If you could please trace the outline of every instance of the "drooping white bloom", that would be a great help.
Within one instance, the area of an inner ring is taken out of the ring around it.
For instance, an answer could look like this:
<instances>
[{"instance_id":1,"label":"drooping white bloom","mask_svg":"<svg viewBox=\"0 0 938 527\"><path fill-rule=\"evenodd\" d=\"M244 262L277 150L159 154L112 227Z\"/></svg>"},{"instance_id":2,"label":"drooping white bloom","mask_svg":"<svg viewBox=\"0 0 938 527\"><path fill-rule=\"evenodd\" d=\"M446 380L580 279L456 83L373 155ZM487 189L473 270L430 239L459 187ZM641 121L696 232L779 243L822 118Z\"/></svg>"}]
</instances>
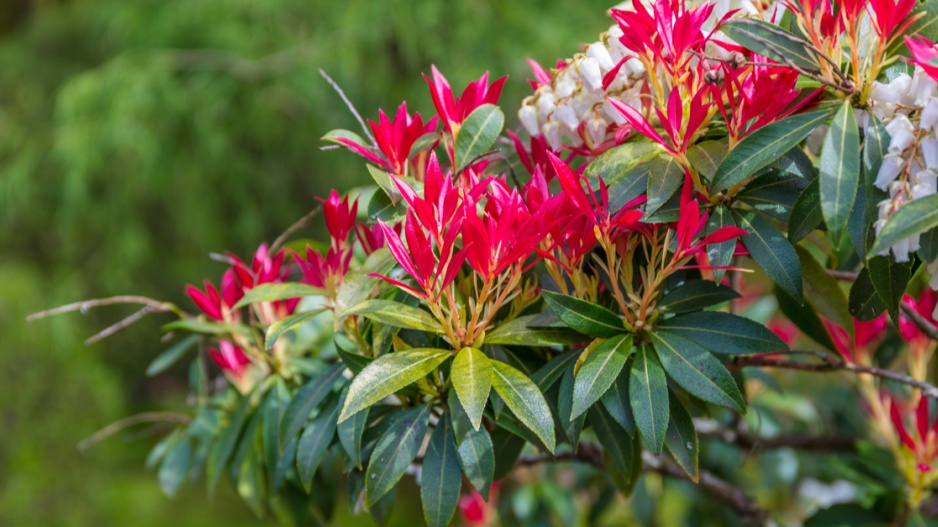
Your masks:
<instances>
[{"instance_id":1,"label":"drooping white bloom","mask_svg":"<svg viewBox=\"0 0 938 527\"><path fill-rule=\"evenodd\" d=\"M586 52L587 57L594 59L600 68L607 71L612 69L616 65L609 52L602 42L593 42L588 48Z\"/></svg>"},{"instance_id":2,"label":"drooping white bloom","mask_svg":"<svg viewBox=\"0 0 938 527\"><path fill-rule=\"evenodd\" d=\"M602 89L602 82L603 76L598 62L595 58L587 57L579 61L578 68L579 66L580 80L592 91L598 91Z\"/></svg>"},{"instance_id":3,"label":"drooping white bloom","mask_svg":"<svg viewBox=\"0 0 938 527\"><path fill-rule=\"evenodd\" d=\"M921 128L927 130L932 130L938 121L938 99L932 98L924 106L920 115L920 119L919 123Z\"/></svg>"},{"instance_id":4,"label":"drooping white bloom","mask_svg":"<svg viewBox=\"0 0 938 527\"><path fill-rule=\"evenodd\" d=\"M899 155L915 141L914 127L908 117L900 113L894 117L885 127L891 138L888 150L890 154Z\"/></svg>"},{"instance_id":5,"label":"drooping white bloom","mask_svg":"<svg viewBox=\"0 0 938 527\"><path fill-rule=\"evenodd\" d=\"M904 158L898 155L887 155L883 160L876 178L874 185L883 190L887 190L892 182L894 182L905 166L906 162Z\"/></svg>"},{"instance_id":6,"label":"drooping white bloom","mask_svg":"<svg viewBox=\"0 0 938 527\"><path fill-rule=\"evenodd\" d=\"M537 109L532 105L522 105L519 111L519 118L522 124L531 136L536 136L540 134L540 130L538 124L538 120Z\"/></svg>"},{"instance_id":7,"label":"drooping white bloom","mask_svg":"<svg viewBox=\"0 0 938 527\"><path fill-rule=\"evenodd\" d=\"M930 134L923 137L919 142L919 147L927 169L938 169L938 138L936 138L934 134Z\"/></svg>"}]
</instances>

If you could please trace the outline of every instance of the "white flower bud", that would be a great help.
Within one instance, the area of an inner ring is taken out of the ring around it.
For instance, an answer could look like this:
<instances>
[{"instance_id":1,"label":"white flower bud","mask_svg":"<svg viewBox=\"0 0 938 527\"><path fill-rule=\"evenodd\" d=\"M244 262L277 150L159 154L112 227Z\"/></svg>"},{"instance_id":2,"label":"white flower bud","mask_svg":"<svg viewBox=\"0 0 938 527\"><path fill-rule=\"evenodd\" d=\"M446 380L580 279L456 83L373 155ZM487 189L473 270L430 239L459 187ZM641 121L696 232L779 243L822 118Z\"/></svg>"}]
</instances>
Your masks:
<instances>
[{"instance_id":1,"label":"white flower bud","mask_svg":"<svg viewBox=\"0 0 938 527\"><path fill-rule=\"evenodd\" d=\"M581 82L591 91L600 91L602 88L602 80L603 76L599 64L597 60L593 58L588 57L579 61L578 65Z\"/></svg>"},{"instance_id":2,"label":"white flower bud","mask_svg":"<svg viewBox=\"0 0 938 527\"><path fill-rule=\"evenodd\" d=\"M869 124L869 114L867 111L859 109L854 109L855 116L858 126L861 130L865 130Z\"/></svg>"},{"instance_id":3,"label":"white flower bud","mask_svg":"<svg viewBox=\"0 0 938 527\"><path fill-rule=\"evenodd\" d=\"M593 42L588 48L586 52L586 56L596 60L600 68L606 71L611 69L615 66L615 62L612 59L605 45L601 42Z\"/></svg>"},{"instance_id":4,"label":"white flower bud","mask_svg":"<svg viewBox=\"0 0 938 527\"><path fill-rule=\"evenodd\" d=\"M883 190L887 190L890 184L898 177L905 165L905 159L900 156L891 155L887 155L883 160L876 178L874 185Z\"/></svg>"},{"instance_id":5,"label":"white flower bud","mask_svg":"<svg viewBox=\"0 0 938 527\"><path fill-rule=\"evenodd\" d=\"M923 129L928 130L932 130L938 122L938 99L931 99L923 108L920 115L919 126Z\"/></svg>"},{"instance_id":6,"label":"white flower bud","mask_svg":"<svg viewBox=\"0 0 938 527\"><path fill-rule=\"evenodd\" d=\"M644 64L639 60L635 58L630 58L624 63L623 68L628 72L630 76L637 77L645 74L646 72Z\"/></svg>"},{"instance_id":7,"label":"white flower bud","mask_svg":"<svg viewBox=\"0 0 938 527\"><path fill-rule=\"evenodd\" d=\"M551 149L556 150L562 146L563 142L563 133L560 124L552 118L547 121L547 122L543 129L543 133Z\"/></svg>"},{"instance_id":8,"label":"white flower bud","mask_svg":"<svg viewBox=\"0 0 938 527\"><path fill-rule=\"evenodd\" d=\"M558 73L555 84L555 95L560 99L568 97L576 90L577 86L576 79L574 78L575 74L569 65Z\"/></svg>"},{"instance_id":9,"label":"white flower bud","mask_svg":"<svg viewBox=\"0 0 938 527\"><path fill-rule=\"evenodd\" d=\"M910 76L906 74L900 74L889 83L890 88L897 98L897 102L910 107L913 103L913 97L910 96L910 89L912 80Z\"/></svg>"},{"instance_id":10,"label":"white flower bud","mask_svg":"<svg viewBox=\"0 0 938 527\"><path fill-rule=\"evenodd\" d=\"M600 144L605 140L607 125L606 121L594 113L594 117L587 121L586 132L592 147L598 146Z\"/></svg>"},{"instance_id":11,"label":"white flower bud","mask_svg":"<svg viewBox=\"0 0 938 527\"><path fill-rule=\"evenodd\" d=\"M548 90L539 94L536 101L537 107L537 116L539 122L546 122L550 114L554 111L556 104L556 98L554 94Z\"/></svg>"},{"instance_id":12,"label":"white flower bud","mask_svg":"<svg viewBox=\"0 0 938 527\"><path fill-rule=\"evenodd\" d=\"M554 112L554 116L567 128L572 131L576 129L579 123L574 110L568 102L563 102L557 106Z\"/></svg>"},{"instance_id":13,"label":"white flower bud","mask_svg":"<svg viewBox=\"0 0 938 527\"><path fill-rule=\"evenodd\" d=\"M900 154L915 141L914 128L907 116L899 114L884 127L891 137L889 146L889 152L893 154Z\"/></svg>"},{"instance_id":14,"label":"white flower bud","mask_svg":"<svg viewBox=\"0 0 938 527\"><path fill-rule=\"evenodd\" d=\"M893 104L899 101L899 94L891 84L884 84L874 80L873 86L870 92L870 99L876 102Z\"/></svg>"},{"instance_id":15,"label":"white flower bud","mask_svg":"<svg viewBox=\"0 0 938 527\"><path fill-rule=\"evenodd\" d=\"M909 256L910 250L910 239L906 238L898 242L892 246L892 251L895 256L895 261L898 263L909 262L910 260Z\"/></svg>"},{"instance_id":16,"label":"white flower bud","mask_svg":"<svg viewBox=\"0 0 938 527\"><path fill-rule=\"evenodd\" d=\"M602 110L605 115L606 119L611 121L620 126L626 123L627 119L607 100L603 103Z\"/></svg>"},{"instance_id":17,"label":"white flower bud","mask_svg":"<svg viewBox=\"0 0 938 527\"><path fill-rule=\"evenodd\" d=\"M938 169L938 137L937 139L933 133L922 138L919 142L919 147L925 162L926 168L931 169Z\"/></svg>"},{"instance_id":18,"label":"white flower bud","mask_svg":"<svg viewBox=\"0 0 938 527\"><path fill-rule=\"evenodd\" d=\"M523 104L518 113L519 118L522 124L532 137L540 134L539 126L538 125L537 110L533 105L527 104Z\"/></svg>"},{"instance_id":19,"label":"white flower bud","mask_svg":"<svg viewBox=\"0 0 938 527\"><path fill-rule=\"evenodd\" d=\"M936 87L938 87L938 83L923 71L920 67L916 67L911 87L910 88L911 94L914 99L914 105L920 107L925 106L930 99L936 96Z\"/></svg>"},{"instance_id":20,"label":"white flower bud","mask_svg":"<svg viewBox=\"0 0 938 527\"><path fill-rule=\"evenodd\" d=\"M911 186L911 195L913 200L928 196L936 193L936 174L930 170L925 170L916 175L917 183Z\"/></svg>"}]
</instances>

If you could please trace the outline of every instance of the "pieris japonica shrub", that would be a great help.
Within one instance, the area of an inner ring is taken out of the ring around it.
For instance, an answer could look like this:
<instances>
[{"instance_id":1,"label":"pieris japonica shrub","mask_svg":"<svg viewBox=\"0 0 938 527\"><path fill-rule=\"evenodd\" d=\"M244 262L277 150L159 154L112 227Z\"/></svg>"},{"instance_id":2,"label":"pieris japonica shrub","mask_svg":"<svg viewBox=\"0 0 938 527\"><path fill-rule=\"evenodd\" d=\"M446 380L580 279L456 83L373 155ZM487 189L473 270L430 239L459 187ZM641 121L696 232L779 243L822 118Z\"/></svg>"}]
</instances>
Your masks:
<instances>
[{"instance_id":1,"label":"pieris japonica shrub","mask_svg":"<svg viewBox=\"0 0 938 527\"><path fill-rule=\"evenodd\" d=\"M685 480L700 499L680 505L714 512L712 524L927 525L937 506L930 496L938 475L938 430L934 363L938 274L938 46L938 3L909 0L817 0L700 2L633 0L610 10L612 26L579 52L547 69L531 60L533 94L508 112L497 106L505 79L484 76L456 91L435 66L426 78L435 113L421 117L402 104L356 131L334 130L323 138L347 152L349 172L367 169L375 183L344 196L333 190L289 235L313 219L325 222L330 240L262 243L251 259L225 253L218 281L186 287L191 307L132 297L83 302L54 312L128 300L179 316L163 328L176 342L146 373L156 375L189 356L192 404L150 454L163 490L172 496L188 480L205 479L210 492L226 479L259 516L272 511L295 523L329 523L337 496L385 521L402 478L417 480L425 520L431 526L490 523L498 510L534 525L546 517L498 506L514 492L557 514L548 492L531 499L532 472L572 466L567 488L591 522L612 502L640 519L656 492L642 479ZM764 472L786 491L739 468L753 452L781 452ZM813 467L786 469L801 451L822 453ZM779 403L801 388L815 413ZM824 389L849 394L832 416ZM555 522L572 523L575 515L558 515Z\"/></svg>"}]
</instances>

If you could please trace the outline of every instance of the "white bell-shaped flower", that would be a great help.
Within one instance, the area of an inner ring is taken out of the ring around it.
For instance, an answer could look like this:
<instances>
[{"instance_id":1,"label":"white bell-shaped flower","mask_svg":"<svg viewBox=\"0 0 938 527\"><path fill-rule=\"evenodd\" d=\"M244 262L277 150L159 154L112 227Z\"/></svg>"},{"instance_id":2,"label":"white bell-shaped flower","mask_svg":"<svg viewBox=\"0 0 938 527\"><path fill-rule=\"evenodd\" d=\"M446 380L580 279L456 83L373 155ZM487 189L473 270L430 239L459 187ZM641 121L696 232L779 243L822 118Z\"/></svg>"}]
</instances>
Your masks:
<instances>
[{"instance_id":1,"label":"white bell-shaped flower","mask_svg":"<svg viewBox=\"0 0 938 527\"><path fill-rule=\"evenodd\" d=\"M905 165L906 160L902 157L897 155L887 155L883 160L876 178L874 185L883 190L887 190L892 182L898 177Z\"/></svg>"}]
</instances>

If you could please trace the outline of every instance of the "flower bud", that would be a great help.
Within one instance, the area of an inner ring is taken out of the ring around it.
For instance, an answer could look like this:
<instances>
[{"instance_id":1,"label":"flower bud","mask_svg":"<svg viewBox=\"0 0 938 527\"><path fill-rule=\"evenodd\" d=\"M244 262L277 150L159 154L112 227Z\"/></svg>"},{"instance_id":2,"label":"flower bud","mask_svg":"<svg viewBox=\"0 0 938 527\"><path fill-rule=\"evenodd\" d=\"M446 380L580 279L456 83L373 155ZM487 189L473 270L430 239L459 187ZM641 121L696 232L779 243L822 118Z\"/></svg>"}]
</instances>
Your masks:
<instances>
[{"instance_id":1,"label":"flower bud","mask_svg":"<svg viewBox=\"0 0 938 527\"><path fill-rule=\"evenodd\" d=\"M913 125L905 115L897 115L894 119L887 123L885 127L891 138L888 150L892 154L900 154L914 142L915 138Z\"/></svg>"},{"instance_id":2,"label":"flower bud","mask_svg":"<svg viewBox=\"0 0 938 527\"><path fill-rule=\"evenodd\" d=\"M560 71L556 77L555 88L554 90L557 97L562 99L568 97L576 90L577 86L576 81L570 67L567 67Z\"/></svg>"},{"instance_id":3,"label":"flower bud","mask_svg":"<svg viewBox=\"0 0 938 527\"><path fill-rule=\"evenodd\" d=\"M552 117L551 117L544 126L543 130L543 134L552 150L557 150L562 146L563 134L560 124Z\"/></svg>"},{"instance_id":4,"label":"flower bud","mask_svg":"<svg viewBox=\"0 0 938 527\"><path fill-rule=\"evenodd\" d=\"M938 137L937 139L933 133L922 138L919 142L919 147L924 159L926 168L931 169L938 169Z\"/></svg>"},{"instance_id":5,"label":"flower bud","mask_svg":"<svg viewBox=\"0 0 938 527\"><path fill-rule=\"evenodd\" d=\"M613 68L615 65L605 45L601 42L593 42L588 48L586 52L586 56L596 60L600 68L607 71Z\"/></svg>"},{"instance_id":6,"label":"flower bud","mask_svg":"<svg viewBox=\"0 0 938 527\"><path fill-rule=\"evenodd\" d=\"M586 128L585 126L587 136L589 139L591 147L596 147L604 141L606 136L607 122L594 113L592 118L587 122Z\"/></svg>"},{"instance_id":7,"label":"flower bud","mask_svg":"<svg viewBox=\"0 0 938 527\"><path fill-rule=\"evenodd\" d=\"M613 122L617 125L620 126L626 123L627 119L617 110L612 105L607 99L603 104L602 110L607 120L611 120Z\"/></svg>"},{"instance_id":8,"label":"flower bud","mask_svg":"<svg viewBox=\"0 0 938 527\"><path fill-rule=\"evenodd\" d=\"M603 76L600 70L599 64L597 60L589 57L580 60L578 66L579 67L580 79L587 88L592 91L600 91L602 88L602 80Z\"/></svg>"},{"instance_id":9,"label":"flower bud","mask_svg":"<svg viewBox=\"0 0 938 527\"><path fill-rule=\"evenodd\" d=\"M579 123L574 110L568 101L557 105L553 115L566 127L571 131L576 129Z\"/></svg>"},{"instance_id":10,"label":"flower bud","mask_svg":"<svg viewBox=\"0 0 938 527\"><path fill-rule=\"evenodd\" d=\"M887 155L883 160L876 178L874 185L883 190L887 190L890 184L898 177L905 165L905 159L900 156L892 155Z\"/></svg>"},{"instance_id":11,"label":"flower bud","mask_svg":"<svg viewBox=\"0 0 938 527\"><path fill-rule=\"evenodd\" d=\"M916 67L911 87L910 88L911 95L914 99L914 106L922 107L926 105L930 99L936 96L936 87L938 83L923 71L920 67Z\"/></svg>"},{"instance_id":12,"label":"flower bud","mask_svg":"<svg viewBox=\"0 0 938 527\"><path fill-rule=\"evenodd\" d=\"M893 104L899 101L899 95L894 86L890 84L884 84L874 80L873 86L870 92L870 99L882 103L888 103Z\"/></svg>"},{"instance_id":13,"label":"flower bud","mask_svg":"<svg viewBox=\"0 0 938 527\"><path fill-rule=\"evenodd\" d=\"M919 126L923 129L928 130L932 130L938 121L938 99L932 99L926 104L921 112L920 117Z\"/></svg>"},{"instance_id":14,"label":"flower bud","mask_svg":"<svg viewBox=\"0 0 938 527\"><path fill-rule=\"evenodd\" d=\"M522 124L531 136L536 136L540 134L540 131L538 126L537 111L533 105L527 104L523 104L519 110L518 115Z\"/></svg>"}]
</instances>

